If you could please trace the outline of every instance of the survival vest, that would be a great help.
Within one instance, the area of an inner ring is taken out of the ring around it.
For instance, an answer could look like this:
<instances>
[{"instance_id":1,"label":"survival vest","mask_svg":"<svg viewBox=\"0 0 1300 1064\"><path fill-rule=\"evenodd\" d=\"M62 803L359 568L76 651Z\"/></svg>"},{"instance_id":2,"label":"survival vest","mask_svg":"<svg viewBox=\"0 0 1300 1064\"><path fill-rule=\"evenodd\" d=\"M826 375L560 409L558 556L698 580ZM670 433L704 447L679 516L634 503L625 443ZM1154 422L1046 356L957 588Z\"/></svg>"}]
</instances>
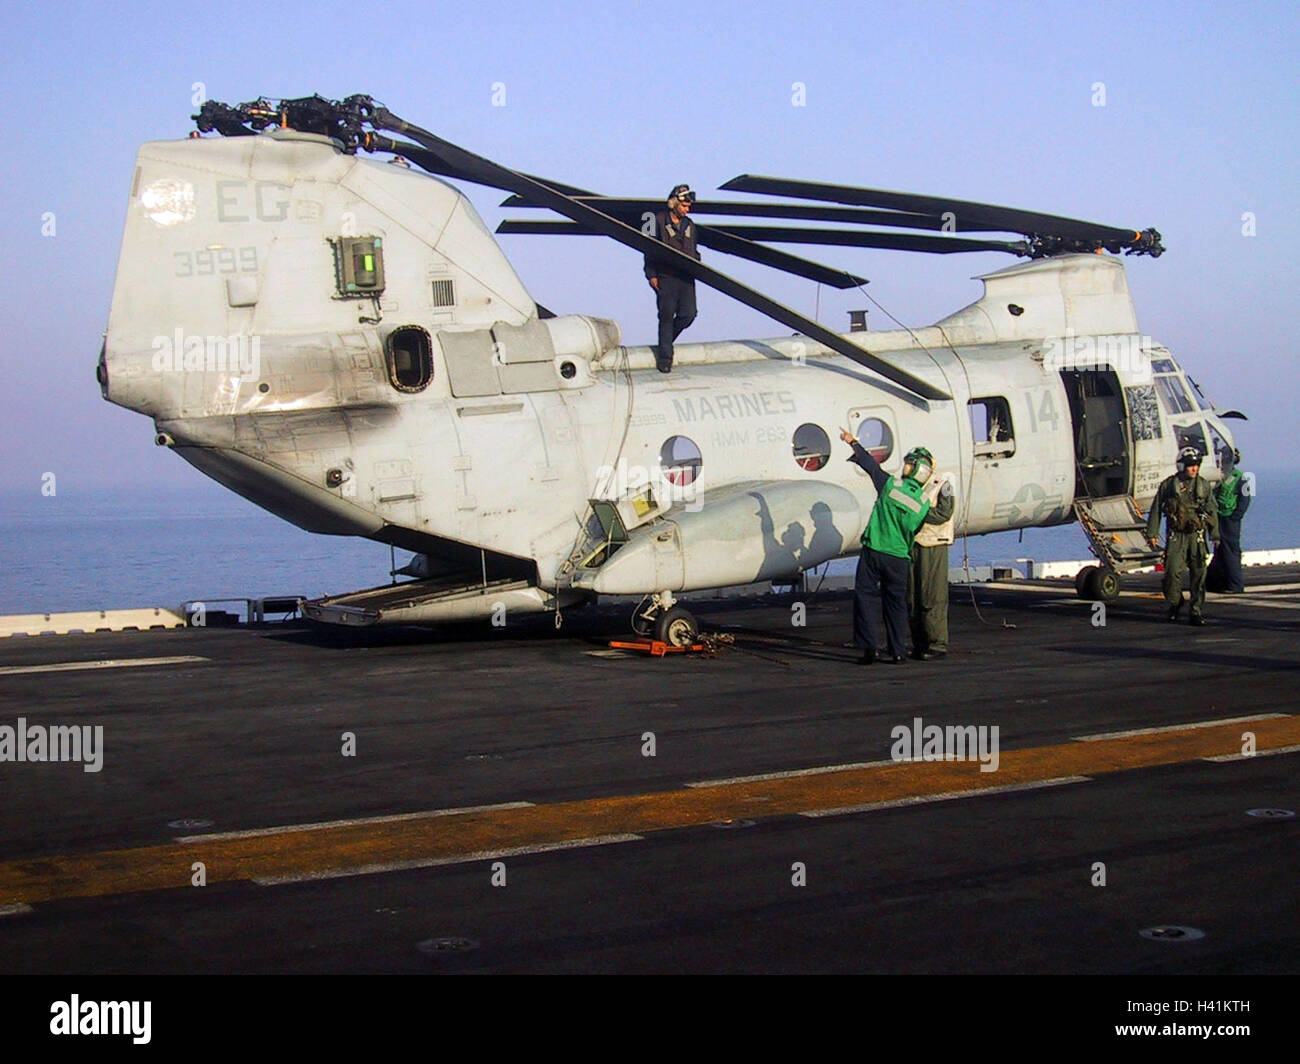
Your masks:
<instances>
[{"instance_id":1,"label":"survival vest","mask_svg":"<svg viewBox=\"0 0 1300 1064\"><path fill-rule=\"evenodd\" d=\"M951 545L954 541L954 530L956 510L956 500L954 495L953 515L941 524L922 524L916 534L915 540L916 546L925 547ZM946 476L934 475L923 491L923 498L930 503L932 509L937 504Z\"/></svg>"},{"instance_id":2,"label":"survival vest","mask_svg":"<svg viewBox=\"0 0 1300 1064\"><path fill-rule=\"evenodd\" d=\"M1194 480L1184 481L1175 476L1166 481L1162 504L1164 513L1168 520L1170 531L1180 533L1196 533L1204 531L1208 526L1206 507L1212 493L1208 483L1198 476Z\"/></svg>"}]
</instances>

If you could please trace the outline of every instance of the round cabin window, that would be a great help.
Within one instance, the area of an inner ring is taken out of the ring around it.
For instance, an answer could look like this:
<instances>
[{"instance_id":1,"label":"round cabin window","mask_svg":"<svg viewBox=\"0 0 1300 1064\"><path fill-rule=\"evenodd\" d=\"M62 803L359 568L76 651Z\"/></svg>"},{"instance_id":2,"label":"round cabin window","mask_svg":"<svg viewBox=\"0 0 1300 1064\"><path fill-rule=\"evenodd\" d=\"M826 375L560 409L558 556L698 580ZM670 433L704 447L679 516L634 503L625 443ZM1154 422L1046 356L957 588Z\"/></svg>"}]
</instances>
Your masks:
<instances>
[{"instance_id":1,"label":"round cabin window","mask_svg":"<svg viewBox=\"0 0 1300 1064\"><path fill-rule=\"evenodd\" d=\"M885 463L892 454L894 447L893 435L887 423L877 418L865 418L858 427L857 436L859 442L879 464Z\"/></svg>"},{"instance_id":2,"label":"round cabin window","mask_svg":"<svg viewBox=\"0 0 1300 1064\"><path fill-rule=\"evenodd\" d=\"M804 471L816 471L822 469L829 460L831 452L831 443L827 432L814 423L805 423L795 430L792 442L792 450L796 462Z\"/></svg>"},{"instance_id":3,"label":"round cabin window","mask_svg":"<svg viewBox=\"0 0 1300 1064\"><path fill-rule=\"evenodd\" d=\"M690 485L697 479L702 463L702 455L700 449L693 440L684 436L673 436L666 440L661 448L660 463L666 479L672 484L680 487Z\"/></svg>"}]
</instances>

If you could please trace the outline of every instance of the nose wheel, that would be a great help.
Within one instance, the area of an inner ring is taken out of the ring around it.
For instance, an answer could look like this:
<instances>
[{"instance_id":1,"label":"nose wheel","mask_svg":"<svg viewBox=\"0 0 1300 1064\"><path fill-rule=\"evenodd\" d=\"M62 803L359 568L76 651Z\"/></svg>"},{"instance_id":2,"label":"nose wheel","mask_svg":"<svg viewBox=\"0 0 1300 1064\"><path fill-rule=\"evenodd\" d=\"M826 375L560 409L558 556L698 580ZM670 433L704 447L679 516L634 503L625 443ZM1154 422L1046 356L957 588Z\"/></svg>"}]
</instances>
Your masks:
<instances>
[{"instance_id":1,"label":"nose wheel","mask_svg":"<svg viewBox=\"0 0 1300 1064\"><path fill-rule=\"evenodd\" d=\"M691 646L696 642L699 634L698 622L690 612L679 605L662 613L655 622L655 639L670 646L679 647Z\"/></svg>"},{"instance_id":2,"label":"nose wheel","mask_svg":"<svg viewBox=\"0 0 1300 1064\"><path fill-rule=\"evenodd\" d=\"M675 602L670 592L665 591L649 597L640 604L632 617L631 626L634 633L642 638L655 640L674 647L684 647L693 645L697 642L699 634L698 621L692 613Z\"/></svg>"}]
</instances>

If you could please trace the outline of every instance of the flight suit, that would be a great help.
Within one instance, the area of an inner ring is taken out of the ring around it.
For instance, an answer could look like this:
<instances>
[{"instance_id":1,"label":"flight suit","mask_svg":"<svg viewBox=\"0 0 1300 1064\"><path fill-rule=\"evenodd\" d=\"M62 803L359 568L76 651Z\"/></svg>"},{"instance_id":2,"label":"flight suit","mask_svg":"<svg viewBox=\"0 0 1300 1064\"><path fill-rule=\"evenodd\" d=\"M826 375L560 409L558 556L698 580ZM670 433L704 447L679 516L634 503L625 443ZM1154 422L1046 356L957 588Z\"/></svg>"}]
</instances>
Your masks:
<instances>
[{"instance_id":1,"label":"flight suit","mask_svg":"<svg viewBox=\"0 0 1300 1064\"><path fill-rule=\"evenodd\" d=\"M1166 520L1166 539L1163 592L1172 620L1182 602L1182 586L1184 575L1190 573L1190 593L1191 619L1200 620L1204 606L1207 560L1206 533L1217 542L1219 534L1215 496L1208 482L1199 476L1190 479L1181 472L1161 482L1148 515L1147 534L1154 539L1157 535L1161 517Z\"/></svg>"},{"instance_id":2,"label":"flight suit","mask_svg":"<svg viewBox=\"0 0 1300 1064\"><path fill-rule=\"evenodd\" d=\"M695 280L690 275L679 272L674 263L646 254L644 272L648 280L657 279L658 343L655 359L660 370L671 370L674 354L673 342L694 320L697 314ZM696 246L696 229L688 214L676 221L669 210L655 214L655 236L666 245L698 261L700 256Z\"/></svg>"},{"instance_id":3,"label":"flight suit","mask_svg":"<svg viewBox=\"0 0 1300 1064\"><path fill-rule=\"evenodd\" d=\"M932 505L916 535L911 552L911 572L908 584L908 605L914 654L946 654L948 647L948 625L947 621L949 548L954 539L955 492L951 489L952 481L944 477L935 476L925 488L923 495Z\"/></svg>"},{"instance_id":4,"label":"flight suit","mask_svg":"<svg viewBox=\"0 0 1300 1064\"><path fill-rule=\"evenodd\" d=\"M855 576L853 615L854 645L863 649L865 657L873 657L878 645L882 607L889 656L898 661L905 660L907 627L907 590L912 540L931 507L923 498L920 484L911 477L891 477L859 443L854 440L852 460L867 472L875 485L878 497L861 540L862 548Z\"/></svg>"}]
</instances>

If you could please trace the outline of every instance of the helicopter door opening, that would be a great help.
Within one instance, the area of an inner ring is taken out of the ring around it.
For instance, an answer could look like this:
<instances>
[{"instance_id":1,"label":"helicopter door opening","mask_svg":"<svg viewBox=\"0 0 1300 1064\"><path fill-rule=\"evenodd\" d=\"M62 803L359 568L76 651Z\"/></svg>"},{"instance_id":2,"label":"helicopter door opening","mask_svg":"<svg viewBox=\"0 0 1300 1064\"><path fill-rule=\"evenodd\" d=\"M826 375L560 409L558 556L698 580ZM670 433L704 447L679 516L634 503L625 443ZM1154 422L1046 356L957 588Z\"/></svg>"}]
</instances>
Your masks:
<instances>
[{"instance_id":1,"label":"helicopter door opening","mask_svg":"<svg viewBox=\"0 0 1300 1064\"><path fill-rule=\"evenodd\" d=\"M1076 497L1101 498L1128 494L1130 482L1130 453L1127 416L1121 387L1115 372L1107 370L1065 370L1062 375L1068 399L1075 442Z\"/></svg>"}]
</instances>

